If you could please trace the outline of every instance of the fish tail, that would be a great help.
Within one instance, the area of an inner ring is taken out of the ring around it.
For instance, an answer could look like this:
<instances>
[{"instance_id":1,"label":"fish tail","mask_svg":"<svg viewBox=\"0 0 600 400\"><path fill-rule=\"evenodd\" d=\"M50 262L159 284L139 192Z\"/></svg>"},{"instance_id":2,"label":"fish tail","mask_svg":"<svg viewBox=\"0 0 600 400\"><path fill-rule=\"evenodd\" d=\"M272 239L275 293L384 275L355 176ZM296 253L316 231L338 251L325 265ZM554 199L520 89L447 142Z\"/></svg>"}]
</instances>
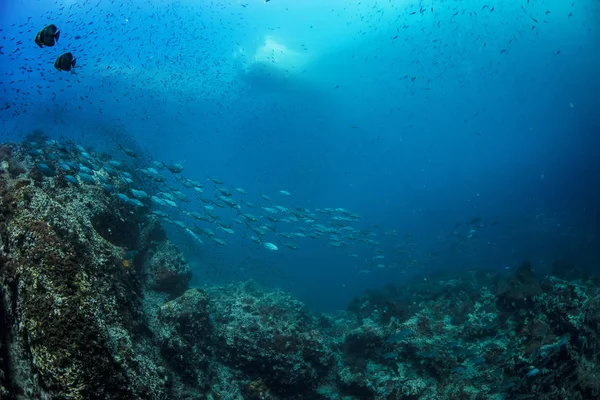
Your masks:
<instances>
[{"instance_id":1,"label":"fish tail","mask_svg":"<svg viewBox=\"0 0 600 400\"><path fill-rule=\"evenodd\" d=\"M60 30L57 30L54 36L56 41L58 41L60 36Z\"/></svg>"},{"instance_id":2,"label":"fish tail","mask_svg":"<svg viewBox=\"0 0 600 400\"><path fill-rule=\"evenodd\" d=\"M76 65L76 59L74 58L71 63L72 67L75 67Z\"/></svg>"}]
</instances>

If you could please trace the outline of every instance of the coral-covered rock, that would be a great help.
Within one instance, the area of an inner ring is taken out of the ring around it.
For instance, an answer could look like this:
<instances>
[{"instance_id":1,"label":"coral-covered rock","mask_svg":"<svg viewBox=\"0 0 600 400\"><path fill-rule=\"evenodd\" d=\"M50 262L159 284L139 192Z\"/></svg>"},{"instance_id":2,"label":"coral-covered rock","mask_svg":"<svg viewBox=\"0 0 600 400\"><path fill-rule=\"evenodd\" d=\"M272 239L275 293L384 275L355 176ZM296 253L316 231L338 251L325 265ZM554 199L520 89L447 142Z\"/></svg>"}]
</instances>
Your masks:
<instances>
[{"instance_id":1,"label":"coral-covered rock","mask_svg":"<svg viewBox=\"0 0 600 400\"><path fill-rule=\"evenodd\" d=\"M202 289L189 289L181 296L165 303L161 306L158 316L161 326L159 335L161 352L168 361L179 373L187 384L204 388L208 386L205 374L211 360L211 350L212 328L208 306L209 300L207 295Z\"/></svg>"},{"instance_id":2,"label":"coral-covered rock","mask_svg":"<svg viewBox=\"0 0 600 400\"><path fill-rule=\"evenodd\" d=\"M1 282L3 339L2 358L5 386L30 398L106 399L169 398L168 374L148 337L143 334L145 317L141 305L141 294L143 285L136 270L125 265L119 239L109 241L111 235L126 227L144 226L144 216L125 207L98 187L92 185L85 187L56 185L54 179L13 179L5 174L0 187L0 204ZM137 228L129 231L131 246L137 246ZM9 162L28 166L28 161L10 158Z\"/></svg>"},{"instance_id":3,"label":"coral-covered rock","mask_svg":"<svg viewBox=\"0 0 600 400\"><path fill-rule=\"evenodd\" d=\"M145 270L148 278L148 284L155 290L162 291L174 296L182 294L188 287L189 280L191 279L191 272L188 264L180 252L171 242L163 241L158 245L154 251L149 252Z\"/></svg>"},{"instance_id":4,"label":"coral-covered rock","mask_svg":"<svg viewBox=\"0 0 600 400\"><path fill-rule=\"evenodd\" d=\"M333 363L331 344L329 339L318 328L318 321L306 311L303 304L280 291L265 293L249 282L244 285L235 285L209 290L215 325L215 343L220 361L226 365L260 377L260 380L250 384L247 388L251 393L264 386L275 394L283 395L287 398L307 396L327 375Z\"/></svg>"}]
</instances>

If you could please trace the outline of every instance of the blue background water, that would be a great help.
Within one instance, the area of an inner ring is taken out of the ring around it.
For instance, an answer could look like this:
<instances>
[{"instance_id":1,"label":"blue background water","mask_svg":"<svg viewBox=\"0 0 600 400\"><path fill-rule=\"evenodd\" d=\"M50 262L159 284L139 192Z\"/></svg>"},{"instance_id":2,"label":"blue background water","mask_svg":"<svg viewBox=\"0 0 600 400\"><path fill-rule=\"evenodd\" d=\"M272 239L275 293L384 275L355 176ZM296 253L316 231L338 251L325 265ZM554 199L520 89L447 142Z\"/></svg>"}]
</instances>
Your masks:
<instances>
[{"instance_id":1,"label":"blue background water","mask_svg":"<svg viewBox=\"0 0 600 400\"><path fill-rule=\"evenodd\" d=\"M261 203L260 194L270 195L278 205L293 207L343 207L362 216L361 228L377 232L388 264L396 268L372 268L372 247L330 248L323 241L297 240L300 250L269 252L238 234L227 247L197 246L173 232L195 270L194 284L253 278L266 285L286 288L317 310L341 309L358 290L397 282L429 271L477 268L506 269L528 257L541 270L562 258L587 267L597 266L600 250L599 204L600 190L600 4L595 1L498 1L485 6L475 1L314 1L284 0L260 1L116 2L97 1L4 1L0 7L0 83L0 109L2 134L14 141L36 128L117 154L117 142L139 148L154 159L183 163L187 178L204 181L207 174L249 191L249 199ZM49 23L55 23L63 33L56 47L40 49L32 42L36 32ZM71 50L79 62L74 74L54 70L54 58ZM481 218L471 239L467 221ZM276 194L284 188L292 197ZM383 234L396 229L397 237Z\"/></svg>"}]
</instances>

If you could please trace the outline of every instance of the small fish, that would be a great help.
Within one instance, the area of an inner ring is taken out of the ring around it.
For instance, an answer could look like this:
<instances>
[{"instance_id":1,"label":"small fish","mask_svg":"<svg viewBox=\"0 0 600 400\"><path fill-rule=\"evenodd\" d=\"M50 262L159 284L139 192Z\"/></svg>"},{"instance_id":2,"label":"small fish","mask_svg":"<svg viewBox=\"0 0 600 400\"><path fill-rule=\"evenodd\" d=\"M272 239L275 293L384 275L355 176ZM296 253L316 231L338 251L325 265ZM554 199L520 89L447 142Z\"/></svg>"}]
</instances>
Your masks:
<instances>
[{"instance_id":1,"label":"small fish","mask_svg":"<svg viewBox=\"0 0 600 400\"><path fill-rule=\"evenodd\" d=\"M221 227L221 226L218 228L229 234L235 234L235 231L230 228L225 227Z\"/></svg>"},{"instance_id":2,"label":"small fish","mask_svg":"<svg viewBox=\"0 0 600 400\"><path fill-rule=\"evenodd\" d=\"M168 214L160 210L153 210L152 213L153 214L159 217L163 218L167 218L168 216Z\"/></svg>"},{"instance_id":3,"label":"small fish","mask_svg":"<svg viewBox=\"0 0 600 400\"><path fill-rule=\"evenodd\" d=\"M266 249L272 251L277 251L278 249L278 248L275 244L268 242L266 242L263 244Z\"/></svg>"},{"instance_id":4,"label":"small fish","mask_svg":"<svg viewBox=\"0 0 600 400\"><path fill-rule=\"evenodd\" d=\"M398 358L399 354L397 352L392 352L383 353L382 358L390 360L390 359L394 359Z\"/></svg>"},{"instance_id":5,"label":"small fish","mask_svg":"<svg viewBox=\"0 0 600 400\"><path fill-rule=\"evenodd\" d=\"M129 204L138 207L144 207L144 204L140 201L137 199L133 199L129 198L127 202Z\"/></svg>"},{"instance_id":6,"label":"small fish","mask_svg":"<svg viewBox=\"0 0 600 400\"><path fill-rule=\"evenodd\" d=\"M203 244L203 242L193 231L186 227L185 230L185 231L197 241L201 244Z\"/></svg>"},{"instance_id":7,"label":"small fish","mask_svg":"<svg viewBox=\"0 0 600 400\"><path fill-rule=\"evenodd\" d=\"M44 152L40 149L33 149L26 152L31 156L40 156L44 154Z\"/></svg>"},{"instance_id":8,"label":"small fish","mask_svg":"<svg viewBox=\"0 0 600 400\"><path fill-rule=\"evenodd\" d=\"M152 196L151 199L152 203L160 206L165 205L165 202L161 199L156 196Z\"/></svg>"},{"instance_id":9,"label":"small fish","mask_svg":"<svg viewBox=\"0 0 600 400\"><path fill-rule=\"evenodd\" d=\"M89 168L83 165L80 165L79 170L84 173L86 174L93 175L93 171Z\"/></svg>"},{"instance_id":10,"label":"small fish","mask_svg":"<svg viewBox=\"0 0 600 400\"><path fill-rule=\"evenodd\" d=\"M122 147L119 143L118 145L119 149L125 153L127 155L133 158L137 158L138 157L137 153L130 149Z\"/></svg>"},{"instance_id":11,"label":"small fish","mask_svg":"<svg viewBox=\"0 0 600 400\"><path fill-rule=\"evenodd\" d=\"M112 193L116 190L115 189L114 185L109 184L105 183L104 185L103 183L103 188L106 192L111 193Z\"/></svg>"},{"instance_id":12,"label":"small fish","mask_svg":"<svg viewBox=\"0 0 600 400\"><path fill-rule=\"evenodd\" d=\"M252 235L253 236L249 236L250 239L256 243L261 243L261 239L256 236Z\"/></svg>"},{"instance_id":13,"label":"small fish","mask_svg":"<svg viewBox=\"0 0 600 400\"><path fill-rule=\"evenodd\" d=\"M58 40L60 36L60 31L54 24L50 24L45 27L40 31L36 35L35 39L35 43L41 48L44 46L52 47Z\"/></svg>"},{"instance_id":14,"label":"small fish","mask_svg":"<svg viewBox=\"0 0 600 400\"><path fill-rule=\"evenodd\" d=\"M175 174L181 173L184 169L184 167L180 164L162 164L171 172Z\"/></svg>"},{"instance_id":15,"label":"small fish","mask_svg":"<svg viewBox=\"0 0 600 400\"><path fill-rule=\"evenodd\" d=\"M231 191L225 188L219 188L215 187L216 190L222 194L222 195L227 197L231 197L232 195Z\"/></svg>"},{"instance_id":16,"label":"small fish","mask_svg":"<svg viewBox=\"0 0 600 400\"><path fill-rule=\"evenodd\" d=\"M126 202L128 202L130 200L129 197L124 194L120 193L117 193L116 196L120 200Z\"/></svg>"},{"instance_id":17,"label":"small fish","mask_svg":"<svg viewBox=\"0 0 600 400\"><path fill-rule=\"evenodd\" d=\"M187 226L183 221L177 220L171 220L171 222L180 227L184 229L188 228L187 227Z\"/></svg>"},{"instance_id":18,"label":"small fish","mask_svg":"<svg viewBox=\"0 0 600 400\"><path fill-rule=\"evenodd\" d=\"M122 162L121 162L117 160L112 160L108 162L109 165L116 168L120 168L122 166Z\"/></svg>"},{"instance_id":19,"label":"small fish","mask_svg":"<svg viewBox=\"0 0 600 400\"><path fill-rule=\"evenodd\" d=\"M141 200L145 199L149 197L147 193L145 191L139 190L131 189L131 193L133 196L134 197Z\"/></svg>"},{"instance_id":20,"label":"small fish","mask_svg":"<svg viewBox=\"0 0 600 400\"><path fill-rule=\"evenodd\" d=\"M77 185L79 184L78 179L71 175L65 175L64 177L67 182Z\"/></svg>"},{"instance_id":21,"label":"small fish","mask_svg":"<svg viewBox=\"0 0 600 400\"><path fill-rule=\"evenodd\" d=\"M173 189L172 194L177 200L184 202L190 202L190 200L188 196L181 192Z\"/></svg>"},{"instance_id":22,"label":"small fish","mask_svg":"<svg viewBox=\"0 0 600 400\"><path fill-rule=\"evenodd\" d=\"M177 208L177 204L175 202L168 199L164 199L162 200L164 204Z\"/></svg>"},{"instance_id":23,"label":"small fish","mask_svg":"<svg viewBox=\"0 0 600 400\"><path fill-rule=\"evenodd\" d=\"M86 183L96 183L94 177L89 174L84 173L80 173L78 174L81 180Z\"/></svg>"},{"instance_id":24,"label":"small fish","mask_svg":"<svg viewBox=\"0 0 600 400\"><path fill-rule=\"evenodd\" d=\"M58 163L58 166L65 171L69 171L73 168L70 165L63 161L62 161Z\"/></svg>"},{"instance_id":25,"label":"small fish","mask_svg":"<svg viewBox=\"0 0 600 400\"><path fill-rule=\"evenodd\" d=\"M231 208L239 208L238 204L234 201L227 197L223 196L221 196L217 197L228 206ZM216 203L217 206L220 204Z\"/></svg>"},{"instance_id":26,"label":"small fish","mask_svg":"<svg viewBox=\"0 0 600 400\"><path fill-rule=\"evenodd\" d=\"M165 178L160 175L154 168L148 168L146 169L141 169L140 172L142 172L145 176L149 178L155 182L164 182Z\"/></svg>"},{"instance_id":27,"label":"small fish","mask_svg":"<svg viewBox=\"0 0 600 400\"><path fill-rule=\"evenodd\" d=\"M106 173L112 176L113 176L117 175L117 171L110 167L106 166L104 166L103 169Z\"/></svg>"},{"instance_id":28,"label":"small fish","mask_svg":"<svg viewBox=\"0 0 600 400\"><path fill-rule=\"evenodd\" d=\"M280 190L279 193L285 196L291 196L290 192L289 192L285 190Z\"/></svg>"},{"instance_id":29,"label":"small fish","mask_svg":"<svg viewBox=\"0 0 600 400\"><path fill-rule=\"evenodd\" d=\"M155 168L159 170L163 168L164 168L164 164L162 162L155 160L154 159L151 163L151 165ZM154 169L155 173L159 173L155 170Z\"/></svg>"},{"instance_id":30,"label":"small fish","mask_svg":"<svg viewBox=\"0 0 600 400\"><path fill-rule=\"evenodd\" d=\"M248 214L240 213L238 214L247 221L254 222L258 221L258 218L252 214Z\"/></svg>"},{"instance_id":31,"label":"small fish","mask_svg":"<svg viewBox=\"0 0 600 400\"><path fill-rule=\"evenodd\" d=\"M203 230L204 234L205 234L210 237L214 237L215 235L215 233L209 228L204 228ZM222 239L217 239L220 240Z\"/></svg>"},{"instance_id":32,"label":"small fish","mask_svg":"<svg viewBox=\"0 0 600 400\"><path fill-rule=\"evenodd\" d=\"M210 176L208 176L208 179L212 181L213 183L218 184L222 184L225 182L219 178L215 178Z\"/></svg>"},{"instance_id":33,"label":"small fish","mask_svg":"<svg viewBox=\"0 0 600 400\"><path fill-rule=\"evenodd\" d=\"M49 174L52 172L50 167L47 164L43 163L39 163L36 165L39 170L44 174Z\"/></svg>"},{"instance_id":34,"label":"small fish","mask_svg":"<svg viewBox=\"0 0 600 400\"><path fill-rule=\"evenodd\" d=\"M55 68L59 71L71 71L71 70L76 64L76 60L70 52L68 52L63 54L57 58L54 64Z\"/></svg>"},{"instance_id":35,"label":"small fish","mask_svg":"<svg viewBox=\"0 0 600 400\"><path fill-rule=\"evenodd\" d=\"M213 237L212 240L216 243L223 246L228 244L223 240L218 238Z\"/></svg>"}]
</instances>

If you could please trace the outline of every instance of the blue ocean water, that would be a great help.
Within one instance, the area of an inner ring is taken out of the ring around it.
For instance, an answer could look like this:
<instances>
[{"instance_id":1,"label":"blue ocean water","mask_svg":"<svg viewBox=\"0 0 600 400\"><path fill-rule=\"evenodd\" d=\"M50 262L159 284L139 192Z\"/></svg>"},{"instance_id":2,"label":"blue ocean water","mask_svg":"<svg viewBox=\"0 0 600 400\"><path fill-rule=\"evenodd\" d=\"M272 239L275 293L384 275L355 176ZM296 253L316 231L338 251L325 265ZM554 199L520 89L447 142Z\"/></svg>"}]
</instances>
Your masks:
<instances>
[{"instance_id":1,"label":"blue ocean water","mask_svg":"<svg viewBox=\"0 0 600 400\"><path fill-rule=\"evenodd\" d=\"M318 311L341 309L361 290L398 283L438 271L478 269L509 270L527 258L541 271L562 259L589 268L597 268L600 251L600 145L600 5L595 1L503 1L487 4L469 1L243 1L27 1L3 1L0 10L0 115L2 140L21 140L34 129L122 158L118 145L135 149L149 159L183 164L185 177L212 187L206 176L219 177L230 190L243 187L261 219L271 206L308 210L342 208L360 216L360 221L349 225L376 244L349 239L344 247L335 247L327 234L317 239L293 237L297 250L286 248L280 232L310 233L313 226L304 222L279 224L267 239L280 248L273 252L250 240L243 225L234 235L220 234L227 247L206 240L201 246L173 226L167 228L192 265L195 285L252 279L268 287L283 287ZM56 46L41 49L33 43L36 32L52 22L62 31ZM69 50L78 60L72 72L56 71L53 60ZM223 219L235 217L233 210L219 210ZM198 200L187 208L203 207Z\"/></svg>"}]
</instances>

